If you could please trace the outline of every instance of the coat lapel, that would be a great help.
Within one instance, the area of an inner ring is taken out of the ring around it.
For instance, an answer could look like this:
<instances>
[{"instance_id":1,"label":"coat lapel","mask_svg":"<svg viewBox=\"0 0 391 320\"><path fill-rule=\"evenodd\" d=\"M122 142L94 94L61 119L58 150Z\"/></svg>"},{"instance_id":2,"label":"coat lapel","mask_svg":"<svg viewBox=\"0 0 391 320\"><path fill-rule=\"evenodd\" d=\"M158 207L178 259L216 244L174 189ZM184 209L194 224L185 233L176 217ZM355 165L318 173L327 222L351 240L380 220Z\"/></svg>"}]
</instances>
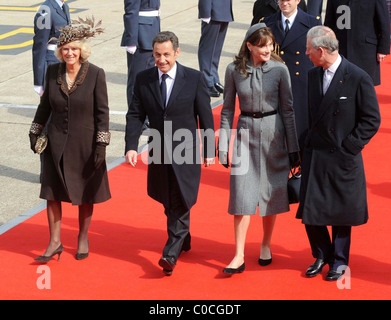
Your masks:
<instances>
[{"instance_id":1,"label":"coat lapel","mask_svg":"<svg viewBox=\"0 0 391 320\"><path fill-rule=\"evenodd\" d=\"M68 84L67 86L65 71L66 73L66 64L64 63L60 63L59 66L57 79L57 83L61 85L61 89L64 93L64 94L68 95L75 91L84 81L86 77L88 70L89 66L89 62L85 60L81 65L80 69L77 75L75 82L73 86L69 91L68 88Z\"/></svg>"},{"instance_id":2,"label":"coat lapel","mask_svg":"<svg viewBox=\"0 0 391 320\"><path fill-rule=\"evenodd\" d=\"M347 65L345 59L342 57L342 61L335 74L325 95L324 96L320 105L313 118L313 124L320 120L325 112L334 101L338 98L343 87L347 81L349 76L349 73L347 69ZM321 84L320 90L322 90L322 86Z\"/></svg>"},{"instance_id":3,"label":"coat lapel","mask_svg":"<svg viewBox=\"0 0 391 320\"><path fill-rule=\"evenodd\" d=\"M173 87L167 104L167 109L173 104L177 96L181 91L185 83L185 74L183 66L178 63L177 64L177 72Z\"/></svg>"},{"instance_id":4,"label":"coat lapel","mask_svg":"<svg viewBox=\"0 0 391 320\"><path fill-rule=\"evenodd\" d=\"M290 30L284 38L281 44L281 47L286 46L287 46L298 38L307 33L309 29L308 25L301 9L298 9L298 12L294 22ZM280 24L282 30L282 21ZM280 16L281 18L281 13Z\"/></svg>"},{"instance_id":5,"label":"coat lapel","mask_svg":"<svg viewBox=\"0 0 391 320\"><path fill-rule=\"evenodd\" d=\"M160 106L163 110L164 107L160 91L159 76L157 67L155 67L151 69L151 72L149 76L149 80L148 83L150 87L152 93L156 100L160 105Z\"/></svg>"}]
</instances>

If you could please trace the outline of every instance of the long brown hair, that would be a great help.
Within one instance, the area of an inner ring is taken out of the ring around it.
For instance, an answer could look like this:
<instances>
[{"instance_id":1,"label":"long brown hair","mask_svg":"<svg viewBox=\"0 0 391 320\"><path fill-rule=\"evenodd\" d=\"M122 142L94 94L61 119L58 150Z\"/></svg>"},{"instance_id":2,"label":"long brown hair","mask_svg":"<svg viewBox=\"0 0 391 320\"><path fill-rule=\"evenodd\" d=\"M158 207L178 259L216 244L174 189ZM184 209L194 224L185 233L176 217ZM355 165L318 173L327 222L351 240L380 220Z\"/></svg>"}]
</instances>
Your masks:
<instances>
[{"instance_id":1,"label":"long brown hair","mask_svg":"<svg viewBox=\"0 0 391 320\"><path fill-rule=\"evenodd\" d=\"M239 52L235 57L234 62L235 68L238 72L244 74L247 78L248 74L246 66L248 61L250 60L251 54L247 46L247 42L255 46L262 46L266 45L269 40L272 40L273 44L275 44L275 40L274 36L269 28L260 28L253 33L246 39L243 42ZM271 55L271 60L283 62L283 61L276 53L272 52Z\"/></svg>"}]
</instances>

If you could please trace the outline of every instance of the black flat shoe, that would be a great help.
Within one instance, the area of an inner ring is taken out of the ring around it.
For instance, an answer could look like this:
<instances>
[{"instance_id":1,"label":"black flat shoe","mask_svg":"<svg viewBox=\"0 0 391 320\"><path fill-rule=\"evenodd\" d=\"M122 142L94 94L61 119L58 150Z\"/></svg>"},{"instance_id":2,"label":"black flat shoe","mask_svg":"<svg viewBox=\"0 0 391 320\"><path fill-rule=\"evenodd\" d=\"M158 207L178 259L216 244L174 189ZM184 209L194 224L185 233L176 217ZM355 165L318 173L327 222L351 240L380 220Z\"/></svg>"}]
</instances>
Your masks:
<instances>
[{"instance_id":1,"label":"black flat shoe","mask_svg":"<svg viewBox=\"0 0 391 320\"><path fill-rule=\"evenodd\" d=\"M335 270L329 270L329 271L326 276L325 280L328 281L336 281L340 279L344 273L345 272L339 272Z\"/></svg>"},{"instance_id":2,"label":"black flat shoe","mask_svg":"<svg viewBox=\"0 0 391 320\"><path fill-rule=\"evenodd\" d=\"M258 262L260 266L266 266L270 264L271 264L272 260L272 258L268 259L263 259L259 258Z\"/></svg>"},{"instance_id":3,"label":"black flat shoe","mask_svg":"<svg viewBox=\"0 0 391 320\"><path fill-rule=\"evenodd\" d=\"M223 273L229 274L233 275L232 274L240 273L244 272L245 268L245 263L242 264L242 265L237 268L225 268L223 269Z\"/></svg>"},{"instance_id":4,"label":"black flat shoe","mask_svg":"<svg viewBox=\"0 0 391 320\"><path fill-rule=\"evenodd\" d=\"M326 263L326 261L322 259L316 259L314 263L310 265L305 274L308 277L314 277L319 274L320 274L323 268Z\"/></svg>"}]
</instances>

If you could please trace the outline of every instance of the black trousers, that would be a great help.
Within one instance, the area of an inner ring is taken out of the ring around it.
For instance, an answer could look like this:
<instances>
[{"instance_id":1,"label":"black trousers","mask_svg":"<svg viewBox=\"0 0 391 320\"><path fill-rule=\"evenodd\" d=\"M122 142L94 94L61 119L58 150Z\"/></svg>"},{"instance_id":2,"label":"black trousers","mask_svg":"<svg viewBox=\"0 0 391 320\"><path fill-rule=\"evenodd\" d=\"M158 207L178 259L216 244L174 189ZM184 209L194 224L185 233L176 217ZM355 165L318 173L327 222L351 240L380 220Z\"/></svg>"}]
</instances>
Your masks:
<instances>
[{"instance_id":1,"label":"black trousers","mask_svg":"<svg viewBox=\"0 0 391 320\"><path fill-rule=\"evenodd\" d=\"M348 266L351 240L351 226L332 226L332 237L330 238L329 232L326 226L305 225L307 234L311 247L313 257L323 259L327 261L330 267L330 270L337 270L341 266Z\"/></svg>"},{"instance_id":2,"label":"black trousers","mask_svg":"<svg viewBox=\"0 0 391 320\"><path fill-rule=\"evenodd\" d=\"M190 246L190 234L189 230L190 224L190 212L184 203L179 186L171 165L166 165L169 182L168 193L169 191L169 204L165 206L165 213L167 217L167 227L168 239L163 250L163 256L165 257L170 256L177 260L182 250L182 246L186 247Z\"/></svg>"}]
</instances>

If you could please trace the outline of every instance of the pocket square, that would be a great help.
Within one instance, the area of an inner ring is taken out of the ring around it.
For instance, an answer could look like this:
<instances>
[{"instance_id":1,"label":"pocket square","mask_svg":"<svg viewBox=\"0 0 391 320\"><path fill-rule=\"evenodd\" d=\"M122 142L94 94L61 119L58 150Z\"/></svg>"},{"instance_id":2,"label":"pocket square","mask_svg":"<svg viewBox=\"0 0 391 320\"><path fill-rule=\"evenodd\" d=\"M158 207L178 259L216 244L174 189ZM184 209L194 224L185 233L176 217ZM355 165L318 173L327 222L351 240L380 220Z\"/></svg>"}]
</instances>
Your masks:
<instances>
[{"instance_id":1,"label":"pocket square","mask_svg":"<svg viewBox=\"0 0 391 320\"><path fill-rule=\"evenodd\" d=\"M346 100L348 98L344 96L343 96L338 99L342 100Z\"/></svg>"}]
</instances>

